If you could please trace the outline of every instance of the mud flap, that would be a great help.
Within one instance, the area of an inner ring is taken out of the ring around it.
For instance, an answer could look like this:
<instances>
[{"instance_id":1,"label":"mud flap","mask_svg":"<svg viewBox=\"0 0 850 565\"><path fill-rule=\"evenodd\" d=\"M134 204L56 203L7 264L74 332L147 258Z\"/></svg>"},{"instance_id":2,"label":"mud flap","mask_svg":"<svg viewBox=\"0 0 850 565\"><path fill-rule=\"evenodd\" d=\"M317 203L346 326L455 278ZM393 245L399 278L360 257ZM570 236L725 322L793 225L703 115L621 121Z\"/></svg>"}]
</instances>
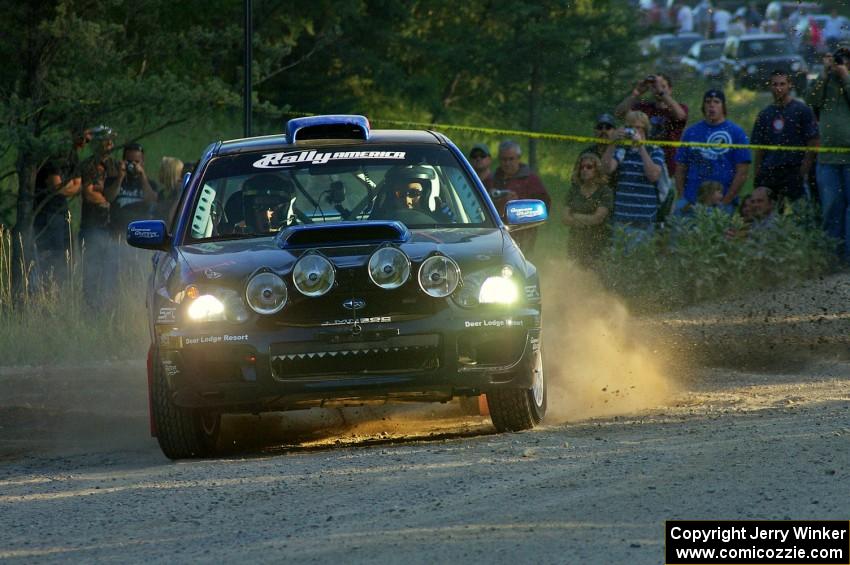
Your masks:
<instances>
[{"instance_id":1,"label":"mud flap","mask_svg":"<svg viewBox=\"0 0 850 565\"><path fill-rule=\"evenodd\" d=\"M157 437L157 431L156 424L153 413L153 365L154 349L153 344L150 344L147 356L147 374L148 396L149 424L151 437Z\"/></svg>"}]
</instances>

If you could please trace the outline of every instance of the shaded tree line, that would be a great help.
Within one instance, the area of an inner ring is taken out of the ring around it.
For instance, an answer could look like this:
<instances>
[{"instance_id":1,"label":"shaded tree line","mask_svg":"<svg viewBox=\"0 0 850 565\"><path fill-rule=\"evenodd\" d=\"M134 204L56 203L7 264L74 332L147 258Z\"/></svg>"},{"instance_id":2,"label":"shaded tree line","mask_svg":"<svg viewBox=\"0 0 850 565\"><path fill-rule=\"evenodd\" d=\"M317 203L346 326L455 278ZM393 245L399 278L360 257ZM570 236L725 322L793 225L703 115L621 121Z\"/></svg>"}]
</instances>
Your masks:
<instances>
[{"instance_id":1,"label":"shaded tree line","mask_svg":"<svg viewBox=\"0 0 850 565\"><path fill-rule=\"evenodd\" d=\"M551 130L560 118L609 106L623 73L630 77L638 59L636 18L625 2L614 0L524 0L459 3L446 0L382 0L336 1L254 0L253 100L256 116L282 120L288 111L381 114L428 122L449 121L514 129ZM128 0L0 0L5 26L0 35L0 156L0 177L16 179L15 249L25 254L31 248L34 186L38 169L68 143L68 132L74 125L121 122L125 139L133 140L219 112L240 108L242 92L243 58L242 3L229 0L184 1ZM528 156L534 164L536 148L532 142Z\"/></svg>"}]
</instances>

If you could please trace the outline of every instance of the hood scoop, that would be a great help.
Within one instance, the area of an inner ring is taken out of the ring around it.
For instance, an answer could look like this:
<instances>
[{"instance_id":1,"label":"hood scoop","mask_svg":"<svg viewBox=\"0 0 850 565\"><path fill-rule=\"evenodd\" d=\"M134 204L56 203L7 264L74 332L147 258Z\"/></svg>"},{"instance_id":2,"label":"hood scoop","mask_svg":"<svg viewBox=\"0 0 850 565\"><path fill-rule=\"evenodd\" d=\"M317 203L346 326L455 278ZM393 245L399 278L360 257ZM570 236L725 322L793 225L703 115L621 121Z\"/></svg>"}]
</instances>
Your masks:
<instances>
[{"instance_id":1,"label":"hood scoop","mask_svg":"<svg viewBox=\"0 0 850 565\"><path fill-rule=\"evenodd\" d=\"M323 246L373 244L388 242L403 243L409 240L411 236L410 231L403 223L396 221L359 221L355 222L338 222L327 224L292 226L280 232L275 239L277 245L282 249L288 249Z\"/></svg>"}]
</instances>

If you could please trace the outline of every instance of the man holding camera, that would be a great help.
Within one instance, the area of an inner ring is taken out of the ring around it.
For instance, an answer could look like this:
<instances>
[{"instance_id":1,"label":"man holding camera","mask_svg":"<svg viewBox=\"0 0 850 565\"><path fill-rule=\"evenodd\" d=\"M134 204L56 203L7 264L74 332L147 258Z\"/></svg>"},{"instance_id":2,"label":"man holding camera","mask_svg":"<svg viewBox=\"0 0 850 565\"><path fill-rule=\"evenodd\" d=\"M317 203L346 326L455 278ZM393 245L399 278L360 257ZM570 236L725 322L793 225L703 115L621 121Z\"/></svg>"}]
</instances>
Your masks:
<instances>
[{"instance_id":1,"label":"man holding camera","mask_svg":"<svg viewBox=\"0 0 850 565\"><path fill-rule=\"evenodd\" d=\"M615 109L615 115L622 120L628 111L640 111L647 115L650 121L650 130L648 134L648 139L658 141L678 141L687 123L688 115L688 106L673 99L672 81L669 76L661 73L648 76L636 84L632 91ZM675 147L664 146L665 161L668 171L672 175L675 169ZM652 98L648 100L641 99L647 93L652 93Z\"/></svg>"},{"instance_id":2,"label":"man holding camera","mask_svg":"<svg viewBox=\"0 0 850 565\"><path fill-rule=\"evenodd\" d=\"M123 158L118 164L117 176L108 180L105 192L106 197L113 205L111 221L111 226L114 232L120 234L124 232L128 223L136 219L144 219L150 217L151 211L158 200L159 187L156 182L148 178L144 166L144 149L139 143L131 143L124 146L123 153Z\"/></svg>"},{"instance_id":3,"label":"man holding camera","mask_svg":"<svg viewBox=\"0 0 850 565\"><path fill-rule=\"evenodd\" d=\"M825 147L850 147L850 74L847 69L850 64L850 47L843 46L837 49L835 53L824 57L824 72L808 95L808 103L812 106L820 121L821 144ZM850 213L850 153L825 152L819 154L816 172L818 188L821 203L824 228L827 234L843 242L843 248L839 250L839 255L843 256L845 261L850 262L850 236L848 232L847 217Z\"/></svg>"}]
</instances>

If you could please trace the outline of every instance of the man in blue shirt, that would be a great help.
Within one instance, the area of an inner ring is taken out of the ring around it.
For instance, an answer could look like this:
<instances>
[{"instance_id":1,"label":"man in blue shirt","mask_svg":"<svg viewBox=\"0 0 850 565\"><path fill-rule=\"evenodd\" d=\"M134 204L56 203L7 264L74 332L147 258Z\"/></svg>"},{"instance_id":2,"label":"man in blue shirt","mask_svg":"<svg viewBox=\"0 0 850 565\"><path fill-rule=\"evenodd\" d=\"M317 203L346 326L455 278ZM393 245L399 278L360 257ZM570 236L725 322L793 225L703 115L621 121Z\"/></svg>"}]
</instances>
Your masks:
<instances>
[{"instance_id":1,"label":"man in blue shirt","mask_svg":"<svg viewBox=\"0 0 850 565\"><path fill-rule=\"evenodd\" d=\"M791 96L792 83L787 72L777 70L772 73L770 86L775 102L760 112L754 125L751 140L753 144L781 146L817 146L819 139L818 125L812 109L802 102ZM815 152L763 150L754 149L755 186L765 186L770 187L780 202L785 198L796 200L804 196L804 182L815 161Z\"/></svg>"},{"instance_id":2,"label":"man in blue shirt","mask_svg":"<svg viewBox=\"0 0 850 565\"><path fill-rule=\"evenodd\" d=\"M683 146L677 151L676 158L677 165L675 176L678 194L692 204L696 202L699 187L704 181L713 180L720 182L723 186L723 199L720 205L730 213L734 211L739 190L746 180L751 159L750 149L740 148L716 147L711 148ZM687 128L682 137L682 142L694 142L748 145L749 141L745 132L741 127L726 118L727 113L725 96L722 90L711 89L704 94L702 109L704 120Z\"/></svg>"}]
</instances>

